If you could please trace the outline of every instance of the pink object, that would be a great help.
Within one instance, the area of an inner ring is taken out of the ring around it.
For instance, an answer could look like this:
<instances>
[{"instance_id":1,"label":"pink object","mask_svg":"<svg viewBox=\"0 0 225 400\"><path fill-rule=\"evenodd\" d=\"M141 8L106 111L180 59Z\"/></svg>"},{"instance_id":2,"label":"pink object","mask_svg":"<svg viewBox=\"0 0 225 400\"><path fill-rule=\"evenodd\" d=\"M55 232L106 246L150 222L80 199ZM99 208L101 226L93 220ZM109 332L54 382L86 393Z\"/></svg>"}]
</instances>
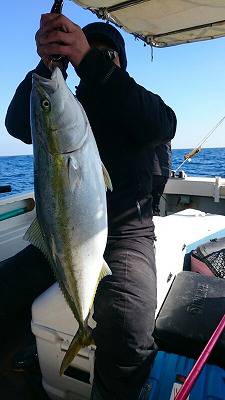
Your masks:
<instances>
[{"instance_id":1,"label":"pink object","mask_svg":"<svg viewBox=\"0 0 225 400\"><path fill-rule=\"evenodd\" d=\"M181 388L177 394L175 398L175 400L186 400L191 390L201 371L208 359L210 355L220 336L225 328L225 313L224 315L208 342L189 374Z\"/></svg>"},{"instance_id":2,"label":"pink object","mask_svg":"<svg viewBox=\"0 0 225 400\"><path fill-rule=\"evenodd\" d=\"M215 276L208 266L202 261L192 255L191 256L191 271L194 272L199 273L203 275L211 276Z\"/></svg>"}]
</instances>

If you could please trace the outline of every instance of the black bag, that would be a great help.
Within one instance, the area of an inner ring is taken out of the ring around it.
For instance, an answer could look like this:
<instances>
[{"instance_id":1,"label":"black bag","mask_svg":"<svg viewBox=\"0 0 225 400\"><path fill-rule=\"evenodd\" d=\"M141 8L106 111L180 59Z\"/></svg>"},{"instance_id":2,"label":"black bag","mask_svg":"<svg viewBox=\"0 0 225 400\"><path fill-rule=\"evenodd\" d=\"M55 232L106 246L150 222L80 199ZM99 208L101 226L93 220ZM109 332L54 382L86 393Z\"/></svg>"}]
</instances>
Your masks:
<instances>
[{"instance_id":1,"label":"black bag","mask_svg":"<svg viewBox=\"0 0 225 400\"><path fill-rule=\"evenodd\" d=\"M201 273L202 274L210 276L210 275L214 275L221 278L225 278L225 238L221 238L219 239L213 239L199 246L192 252L191 257L191 267L192 271Z\"/></svg>"},{"instance_id":2,"label":"black bag","mask_svg":"<svg viewBox=\"0 0 225 400\"><path fill-rule=\"evenodd\" d=\"M169 293L161 309L157 319L154 334L154 338L160 349L165 351L177 353L188 357L197 358L203 349L225 313L225 280L220 278L201 275L194 272L184 271L177 275L173 283ZM223 332L214 349L209 361L225 368L225 332Z\"/></svg>"}]
</instances>

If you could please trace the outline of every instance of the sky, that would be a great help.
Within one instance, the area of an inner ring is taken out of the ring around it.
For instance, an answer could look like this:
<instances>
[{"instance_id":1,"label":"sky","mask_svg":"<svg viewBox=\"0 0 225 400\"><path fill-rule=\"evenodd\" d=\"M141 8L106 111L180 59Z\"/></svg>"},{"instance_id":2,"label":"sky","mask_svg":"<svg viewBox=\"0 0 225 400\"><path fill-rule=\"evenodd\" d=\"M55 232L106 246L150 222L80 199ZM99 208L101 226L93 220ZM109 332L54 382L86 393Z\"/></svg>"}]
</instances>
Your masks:
<instances>
[{"instance_id":1,"label":"sky","mask_svg":"<svg viewBox=\"0 0 225 400\"><path fill-rule=\"evenodd\" d=\"M126 47L128 62L128 72L136 81L147 89L159 95L176 113L178 122L176 135L172 143L172 148L194 148L225 115L225 38L171 47L162 49L154 48L153 53L154 58L151 62L151 50L149 46L145 46L141 40L135 40L133 36L121 30L126 43ZM32 154L32 145L26 145L19 140L11 137L7 132L5 126L5 117L7 109L18 85L24 78L27 72L35 68L39 61L39 57L36 52L35 34L38 29L41 14L49 12L54 1L44 0L14 0L1 3L1 18L0 31L1 43L0 88L0 156L13 155ZM77 6L69 0L64 0L63 14L82 27L87 24L99 20L92 13ZM219 128L213 133L204 145L206 147L225 147L225 121ZM73 92L78 79L72 67L68 71L69 75L68 84Z\"/></svg>"}]
</instances>

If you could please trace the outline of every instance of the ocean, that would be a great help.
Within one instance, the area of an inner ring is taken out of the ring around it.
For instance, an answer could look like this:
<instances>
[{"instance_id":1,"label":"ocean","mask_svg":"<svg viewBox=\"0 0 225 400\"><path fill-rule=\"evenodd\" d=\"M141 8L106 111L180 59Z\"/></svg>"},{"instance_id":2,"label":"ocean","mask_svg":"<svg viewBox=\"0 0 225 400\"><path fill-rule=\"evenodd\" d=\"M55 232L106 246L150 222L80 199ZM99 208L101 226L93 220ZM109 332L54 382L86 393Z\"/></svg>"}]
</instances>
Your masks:
<instances>
[{"instance_id":1,"label":"ocean","mask_svg":"<svg viewBox=\"0 0 225 400\"><path fill-rule=\"evenodd\" d=\"M4 198L9 195L14 195L23 193L33 191L33 156L31 155L19 156L6 156L0 157L0 185L11 185L12 189L11 193L0 194L0 198ZM225 148L205 148L190 161L185 163L182 168L188 176L206 176L210 177L219 176L225 178ZM175 171L184 160L184 154L188 153L191 149L173 149L172 154L172 166Z\"/></svg>"}]
</instances>

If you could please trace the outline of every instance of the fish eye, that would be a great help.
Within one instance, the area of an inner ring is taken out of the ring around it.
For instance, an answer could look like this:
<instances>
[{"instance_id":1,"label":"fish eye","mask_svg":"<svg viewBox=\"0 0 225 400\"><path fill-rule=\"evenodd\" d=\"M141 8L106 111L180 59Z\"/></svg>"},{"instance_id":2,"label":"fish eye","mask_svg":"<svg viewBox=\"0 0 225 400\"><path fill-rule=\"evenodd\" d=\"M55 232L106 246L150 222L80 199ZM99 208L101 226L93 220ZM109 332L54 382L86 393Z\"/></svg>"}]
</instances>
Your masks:
<instances>
[{"instance_id":1,"label":"fish eye","mask_svg":"<svg viewBox=\"0 0 225 400\"><path fill-rule=\"evenodd\" d=\"M50 111L50 101L49 103L48 99L44 99L41 103L41 106L44 111Z\"/></svg>"}]
</instances>

